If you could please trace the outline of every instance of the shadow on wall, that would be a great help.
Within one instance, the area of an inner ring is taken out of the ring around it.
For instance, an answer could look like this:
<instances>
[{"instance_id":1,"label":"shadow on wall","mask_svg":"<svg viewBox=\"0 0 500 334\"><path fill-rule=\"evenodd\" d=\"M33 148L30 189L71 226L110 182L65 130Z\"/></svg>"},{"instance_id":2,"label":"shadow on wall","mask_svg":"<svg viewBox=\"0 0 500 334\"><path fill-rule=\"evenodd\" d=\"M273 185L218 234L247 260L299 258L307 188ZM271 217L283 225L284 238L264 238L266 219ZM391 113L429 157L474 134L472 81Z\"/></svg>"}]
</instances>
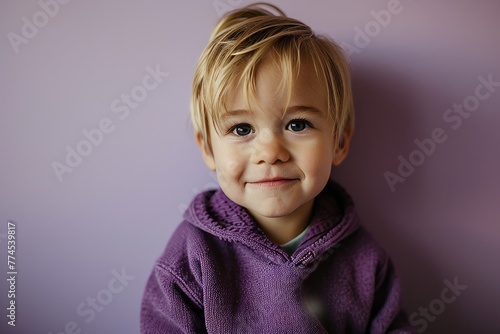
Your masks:
<instances>
[{"instance_id":1,"label":"shadow on wall","mask_svg":"<svg viewBox=\"0 0 500 334\"><path fill-rule=\"evenodd\" d=\"M388 252L393 260L403 285L403 302L408 315L418 312L420 307L428 307L430 302L437 297L444 287L443 280L448 279L452 281L453 277L442 277L442 270L436 268L428 252L422 251L424 246L413 236L425 227L411 213L419 211L425 201L429 187L426 173L416 171L403 183L398 183L393 193L383 173L397 166L395 161L399 155L415 149L414 139L428 134L428 126L419 114L417 99L415 95L416 85L408 74L396 72L391 68L372 66L368 67L355 65L353 69L353 88L356 112L356 125L349 155L343 163L332 171L333 178L343 185L353 197L361 217L362 223ZM445 312L429 321L419 314L415 315L412 322L420 332L431 333L473 333L472 324L466 322L467 315L458 313L458 308L447 307ZM439 91L432 90L432 98L439 98Z\"/></svg>"}]
</instances>

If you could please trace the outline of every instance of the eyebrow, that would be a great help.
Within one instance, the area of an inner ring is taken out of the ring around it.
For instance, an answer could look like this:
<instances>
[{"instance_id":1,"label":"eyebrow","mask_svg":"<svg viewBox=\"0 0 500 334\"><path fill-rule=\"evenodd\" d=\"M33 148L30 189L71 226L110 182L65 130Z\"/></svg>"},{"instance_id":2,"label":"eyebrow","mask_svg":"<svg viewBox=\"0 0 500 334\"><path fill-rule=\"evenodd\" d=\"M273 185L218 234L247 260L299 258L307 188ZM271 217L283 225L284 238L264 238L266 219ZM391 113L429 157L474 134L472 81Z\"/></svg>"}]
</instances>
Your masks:
<instances>
[{"instance_id":1,"label":"eyebrow","mask_svg":"<svg viewBox=\"0 0 500 334\"><path fill-rule=\"evenodd\" d=\"M298 106L293 106L288 108L286 112L287 113L289 113L301 111L317 113L323 113L323 111L313 106L301 105L296 105Z\"/></svg>"},{"instance_id":2,"label":"eyebrow","mask_svg":"<svg viewBox=\"0 0 500 334\"><path fill-rule=\"evenodd\" d=\"M284 114L299 112L305 112L320 113L318 114L324 113L323 111L313 106L301 105L295 105L297 106L292 106L287 108L286 112ZM251 112L245 109L235 109L237 110L232 110L228 111L220 117L224 118L222 119L238 116L251 114Z\"/></svg>"},{"instance_id":3,"label":"eyebrow","mask_svg":"<svg viewBox=\"0 0 500 334\"><path fill-rule=\"evenodd\" d=\"M233 117L235 116L246 115L250 114L250 112L244 109L236 109L238 110L234 110L228 111L225 113L221 115L222 120L223 119Z\"/></svg>"}]
</instances>

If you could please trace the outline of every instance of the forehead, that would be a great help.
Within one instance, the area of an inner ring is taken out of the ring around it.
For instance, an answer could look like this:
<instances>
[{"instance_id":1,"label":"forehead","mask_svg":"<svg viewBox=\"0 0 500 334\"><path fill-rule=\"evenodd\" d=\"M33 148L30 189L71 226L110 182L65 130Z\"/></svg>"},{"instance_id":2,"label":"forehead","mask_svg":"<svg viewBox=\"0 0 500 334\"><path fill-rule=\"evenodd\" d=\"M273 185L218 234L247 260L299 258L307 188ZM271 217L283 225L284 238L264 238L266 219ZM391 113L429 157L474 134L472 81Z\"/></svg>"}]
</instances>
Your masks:
<instances>
[{"instance_id":1,"label":"forehead","mask_svg":"<svg viewBox=\"0 0 500 334\"><path fill-rule=\"evenodd\" d=\"M278 109L283 112L286 107L291 106L309 106L327 114L328 96L325 83L318 74L312 61L308 59L302 59L299 64L290 63L275 56L264 58L256 68L254 76L247 78L238 84L230 88L224 102L226 108L226 112L233 110L252 110L256 108L273 109Z\"/></svg>"}]
</instances>

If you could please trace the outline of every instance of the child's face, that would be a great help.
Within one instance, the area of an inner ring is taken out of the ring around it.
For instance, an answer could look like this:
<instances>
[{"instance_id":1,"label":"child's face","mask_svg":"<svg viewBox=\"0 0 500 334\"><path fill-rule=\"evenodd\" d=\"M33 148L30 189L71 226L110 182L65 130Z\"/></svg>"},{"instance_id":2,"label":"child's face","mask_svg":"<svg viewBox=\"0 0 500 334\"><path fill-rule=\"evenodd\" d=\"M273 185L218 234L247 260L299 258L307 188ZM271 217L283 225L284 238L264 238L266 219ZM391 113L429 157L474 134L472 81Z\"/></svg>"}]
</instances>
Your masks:
<instances>
[{"instance_id":1,"label":"child's face","mask_svg":"<svg viewBox=\"0 0 500 334\"><path fill-rule=\"evenodd\" d=\"M333 123L327 112L327 93L316 77L313 67L303 63L302 71L293 86L288 107L286 90L281 94L279 87L281 76L281 70L273 64L271 59L267 59L259 68L256 79L256 101L250 101L251 113L247 109L242 87L236 87L226 103L228 114L221 117L219 134L212 125L210 130L213 155L204 146L199 136L197 140L202 149L205 162L212 169L216 171L220 187L231 200L247 209L257 221L264 217L268 218L285 217L305 208L311 209L314 199L325 186L329 178L332 164L339 164L347 153L349 138L345 138L343 149L335 151L332 136Z\"/></svg>"}]
</instances>

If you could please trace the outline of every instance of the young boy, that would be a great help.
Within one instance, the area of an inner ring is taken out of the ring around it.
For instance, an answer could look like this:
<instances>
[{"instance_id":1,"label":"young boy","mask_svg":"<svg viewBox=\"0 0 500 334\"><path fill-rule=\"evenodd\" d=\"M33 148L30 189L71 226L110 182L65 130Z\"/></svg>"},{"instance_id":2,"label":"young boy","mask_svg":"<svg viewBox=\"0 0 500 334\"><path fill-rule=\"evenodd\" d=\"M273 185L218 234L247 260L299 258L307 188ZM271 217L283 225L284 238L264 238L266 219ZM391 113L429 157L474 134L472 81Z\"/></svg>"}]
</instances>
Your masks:
<instances>
[{"instance_id":1,"label":"young boy","mask_svg":"<svg viewBox=\"0 0 500 334\"><path fill-rule=\"evenodd\" d=\"M361 333L411 332L400 306L400 287L389 258L360 224L352 200L340 186L329 180L332 166L341 163L348 152L354 120L349 70L341 49L331 40L314 34L307 25L287 17L275 6L256 4L230 13L221 19L199 61L194 78L191 111L196 139L207 167L216 172L220 189L199 194L193 201L154 268L146 287L141 312L141 332L146 333Z\"/></svg>"}]
</instances>

